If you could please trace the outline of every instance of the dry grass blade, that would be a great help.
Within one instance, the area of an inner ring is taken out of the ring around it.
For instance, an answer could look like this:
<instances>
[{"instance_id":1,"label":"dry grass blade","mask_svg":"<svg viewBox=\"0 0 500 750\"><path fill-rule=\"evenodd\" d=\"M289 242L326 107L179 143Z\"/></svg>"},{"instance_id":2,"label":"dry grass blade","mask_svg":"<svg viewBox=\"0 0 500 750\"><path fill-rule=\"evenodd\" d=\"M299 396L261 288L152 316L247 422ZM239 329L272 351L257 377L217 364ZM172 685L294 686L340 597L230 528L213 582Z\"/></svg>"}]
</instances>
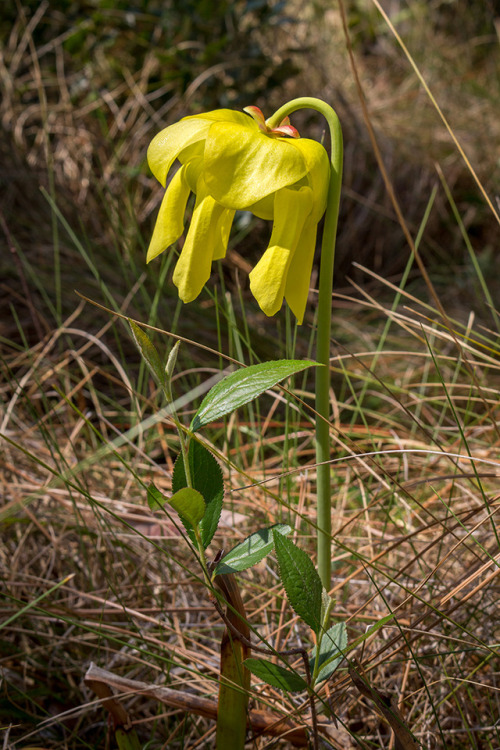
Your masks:
<instances>
[{"instance_id":1,"label":"dry grass blade","mask_svg":"<svg viewBox=\"0 0 500 750\"><path fill-rule=\"evenodd\" d=\"M349 674L354 684L361 694L374 702L377 708L391 726L395 736L395 750L416 750L417 748L411 733L406 726L403 718L396 704L394 697L385 695L371 685L369 683L360 664L354 661L349 668Z\"/></svg>"}]
</instances>

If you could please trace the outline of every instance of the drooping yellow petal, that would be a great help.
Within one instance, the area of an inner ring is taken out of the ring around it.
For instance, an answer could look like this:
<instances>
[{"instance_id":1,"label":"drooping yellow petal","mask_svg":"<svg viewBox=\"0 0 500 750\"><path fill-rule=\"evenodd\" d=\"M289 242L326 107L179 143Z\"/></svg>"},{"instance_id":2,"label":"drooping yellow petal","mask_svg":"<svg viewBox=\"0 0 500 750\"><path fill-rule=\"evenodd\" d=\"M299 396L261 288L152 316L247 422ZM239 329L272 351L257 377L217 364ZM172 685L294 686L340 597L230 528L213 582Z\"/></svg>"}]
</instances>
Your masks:
<instances>
[{"instance_id":1,"label":"drooping yellow petal","mask_svg":"<svg viewBox=\"0 0 500 750\"><path fill-rule=\"evenodd\" d=\"M156 135L149 145L147 156L149 166L154 175L164 187L166 183L166 176L174 161L185 148L204 140L212 124L219 121L223 122L236 123L242 126L246 126L250 124L252 128L258 129L256 124L245 114L226 109L222 109L198 115L185 117L180 121L169 126Z\"/></svg>"},{"instance_id":2,"label":"drooping yellow petal","mask_svg":"<svg viewBox=\"0 0 500 750\"><path fill-rule=\"evenodd\" d=\"M271 194L246 208L249 211L259 218L266 220L272 220L274 216L274 194Z\"/></svg>"},{"instance_id":3,"label":"drooping yellow petal","mask_svg":"<svg viewBox=\"0 0 500 750\"><path fill-rule=\"evenodd\" d=\"M301 151L293 147L294 141L272 138L259 131L256 122L254 128L233 123L217 122L212 125L206 138L204 156L204 171L207 188L217 201L229 208L244 209L271 194L300 180L307 172L306 162Z\"/></svg>"},{"instance_id":4,"label":"drooping yellow petal","mask_svg":"<svg viewBox=\"0 0 500 750\"><path fill-rule=\"evenodd\" d=\"M250 288L260 307L266 315L272 316L281 308L286 286L289 268L297 248L302 231L308 217L311 213L313 202L312 192L310 188L304 187L299 190L284 188L275 194L274 224L269 246L260 260L250 274Z\"/></svg>"},{"instance_id":5,"label":"drooping yellow petal","mask_svg":"<svg viewBox=\"0 0 500 750\"><path fill-rule=\"evenodd\" d=\"M219 221L225 209L206 193L201 190L197 194L197 199L188 233L173 275L174 284L178 287L179 297L186 303L193 301L199 294L210 275L213 255L222 252L222 238Z\"/></svg>"},{"instance_id":6,"label":"drooping yellow petal","mask_svg":"<svg viewBox=\"0 0 500 750\"><path fill-rule=\"evenodd\" d=\"M149 167L158 181L165 187L167 174L175 160L182 150L205 138L212 123L206 120L190 118L169 126L156 135L149 145L147 156Z\"/></svg>"},{"instance_id":7,"label":"drooping yellow petal","mask_svg":"<svg viewBox=\"0 0 500 750\"><path fill-rule=\"evenodd\" d=\"M182 234L184 230L184 217L187 201L190 193L190 189L185 177L185 167L181 167L173 177L166 191L160 207L153 233L148 250L146 262L148 263L160 254L176 241Z\"/></svg>"},{"instance_id":8,"label":"drooping yellow petal","mask_svg":"<svg viewBox=\"0 0 500 750\"><path fill-rule=\"evenodd\" d=\"M198 188L198 183L203 171L203 160L202 155L196 155L196 150L194 155L191 153L190 158L183 162L183 167L185 171L185 178L192 192L196 193ZM187 152L191 152L194 147L190 147L183 151L181 155L182 156Z\"/></svg>"},{"instance_id":9,"label":"drooping yellow petal","mask_svg":"<svg viewBox=\"0 0 500 750\"><path fill-rule=\"evenodd\" d=\"M213 260L218 260L225 257L231 229L235 213L235 211L230 209L224 209L219 218L216 231L216 243L213 254Z\"/></svg>"},{"instance_id":10,"label":"drooping yellow petal","mask_svg":"<svg viewBox=\"0 0 500 750\"><path fill-rule=\"evenodd\" d=\"M317 222L321 218L326 208L331 166L330 161L324 147L319 143L309 139L302 138L291 141L290 145L300 151L303 157L307 167L307 181L313 192L314 205L312 212Z\"/></svg>"},{"instance_id":11,"label":"drooping yellow petal","mask_svg":"<svg viewBox=\"0 0 500 750\"><path fill-rule=\"evenodd\" d=\"M285 288L285 299L300 325L302 323L307 303L315 249L317 232L317 223L312 212L307 218L303 228L288 270Z\"/></svg>"}]
</instances>

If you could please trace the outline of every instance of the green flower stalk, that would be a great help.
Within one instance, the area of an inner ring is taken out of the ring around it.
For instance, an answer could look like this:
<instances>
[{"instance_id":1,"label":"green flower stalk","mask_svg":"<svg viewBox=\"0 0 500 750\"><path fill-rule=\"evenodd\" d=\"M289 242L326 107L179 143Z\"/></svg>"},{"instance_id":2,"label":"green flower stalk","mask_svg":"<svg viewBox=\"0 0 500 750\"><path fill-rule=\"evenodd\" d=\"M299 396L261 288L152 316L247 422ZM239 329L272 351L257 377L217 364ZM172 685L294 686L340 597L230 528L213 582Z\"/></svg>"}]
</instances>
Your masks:
<instances>
[{"instance_id":1,"label":"green flower stalk","mask_svg":"<svg viewBox=\"0 0 500 750\"><path fill-rule=\"evenodd\" d=\"M285 298L299 324L303 321L309 290L318 223L326 210L320 272L316 358L324 367L317 368L316 395L317 424L316 429L317 480L318 571L326 590L330 587L331 555L331 510L329 420L329 367L333 266L342 172L342 133L338 118L332 108L316 98L299 98L283 106L267 121L258 107L247 107L245 113L224 109L185 118L161 131L152 141L148 150L148 162L155 176L165 188L169 171L177 159L181 165L168 184L159 212L147 256L148 263L176 242L184 232L184 219L189 195L194 192L196 199L192 219L172 277L185 304L197 297L210 276L212 262L225 256L233 218L237 210L249 211L260 218L274 221L270 244L250 274L250 288L262 311L270 317L279 311ZM321 144L301 137L289 120L289 115L300 108L313 108L325 116L331 132L331 158Z\"/></svg>"},{"instance_id":2,"label":"green flower stalk","mask_svg":"<svg viewBox=\"0 0 500 750\"><path fill-rule=\"evenodd\" d=\"M310 108L320 112L325 118L329 126L331 146L329 182L326 212L322 240L317 321L316 360L325 366L316 369L316 409L318 416L316 423L317 497L318 557L317 563L319 576L324 587L329 591L331 579L331 497L329 420L330 412L330 371L329 367L331 336L331 318L334 262L343 166L343 141L341 125L337 115L333 109L323 101L309 97L303 97L294 100L280 108L267 122L270 126L299 109Z\"/></svg>"}]
</instances>

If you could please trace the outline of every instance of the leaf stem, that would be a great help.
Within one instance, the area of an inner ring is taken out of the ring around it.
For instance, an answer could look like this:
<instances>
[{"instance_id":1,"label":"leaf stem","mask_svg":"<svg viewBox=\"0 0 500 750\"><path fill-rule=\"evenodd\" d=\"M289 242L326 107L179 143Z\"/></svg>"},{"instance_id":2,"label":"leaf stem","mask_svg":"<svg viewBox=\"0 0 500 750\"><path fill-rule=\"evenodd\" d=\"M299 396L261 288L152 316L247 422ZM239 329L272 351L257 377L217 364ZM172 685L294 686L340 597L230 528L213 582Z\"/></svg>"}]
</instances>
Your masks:
<instances>
[{"instance_id":1,"label":"leaf stem","mask_svg":"<svg viewBox=\"0 0 500 750\"><path fill-rule=\"evenodd\" d=\"M343 161L343 142L340 122L333 108L321 100L310 97L302 97L293 100L280 108L267 122L269 127L275 127L287 116L299 109L310 108L320 112L325 118L329 126L331 139L331 170L322 242L318 305L316 351L316 360L325 366L316 369L316 410L319 416L316 422L317 500L317 519L318 533L317 544L318 558L317 563L319 576L324 587L329 591L331 578L331 504L329 424L330 408L329 394L330 386L330 369L329 365L330 351L332 295L335 246L339 209Z\"/></svg>"},{"instance_id":2,"label":"leaf stem","mask_svg":"<svg viewBox=\"0 0 500 750\"><path fill-rule=\"evenodd\" d=\"M213 588L213 582L208 568L205 549L203 543L199 527L197 524L193 529L196 541L197 550L199 555L199 560L202 571L204 582L209 592L212 592Z\"/></svg>"},{"instance_id":3,"label":"leaf stem","mask_svg":"<svg viewBox=\"0 0 500 750\"><path fill-rule=\"evenodd\" d=\"M320 662L319 658L323 637L328 629L329 619L334 602L331 597L325 609L322 620L322 624L317 636L316 649L316 657L314 661L314 666L313 673L311 677L311 687L315 686L320 670Z\"/></svg>"}]
</instances>

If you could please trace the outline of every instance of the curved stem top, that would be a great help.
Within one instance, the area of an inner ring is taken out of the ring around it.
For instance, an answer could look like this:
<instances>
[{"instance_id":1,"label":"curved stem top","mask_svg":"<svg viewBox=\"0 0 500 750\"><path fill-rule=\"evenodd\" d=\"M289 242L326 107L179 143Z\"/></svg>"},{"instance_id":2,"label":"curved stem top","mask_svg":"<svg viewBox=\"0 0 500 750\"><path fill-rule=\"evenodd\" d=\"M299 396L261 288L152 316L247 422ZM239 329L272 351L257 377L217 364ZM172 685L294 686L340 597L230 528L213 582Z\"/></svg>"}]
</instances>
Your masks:
<instances>
[{"instance_id":1,"label":"curved stem top","mask_svg":"<svg viewBox=\"0 0 500 750\"><path fill-rule=\"evenodd\" d=\"M269 127L276 127L281 123L283 119L299 109L314 109L324 116L328 123L331 137L331 152L330 161L338 179L341 178L343 162L343 144L342 131L339 119L335 111L329 104L315 97L299 97L285 104L276 111L267 121Z\"/></svg>"}]
</instances>

